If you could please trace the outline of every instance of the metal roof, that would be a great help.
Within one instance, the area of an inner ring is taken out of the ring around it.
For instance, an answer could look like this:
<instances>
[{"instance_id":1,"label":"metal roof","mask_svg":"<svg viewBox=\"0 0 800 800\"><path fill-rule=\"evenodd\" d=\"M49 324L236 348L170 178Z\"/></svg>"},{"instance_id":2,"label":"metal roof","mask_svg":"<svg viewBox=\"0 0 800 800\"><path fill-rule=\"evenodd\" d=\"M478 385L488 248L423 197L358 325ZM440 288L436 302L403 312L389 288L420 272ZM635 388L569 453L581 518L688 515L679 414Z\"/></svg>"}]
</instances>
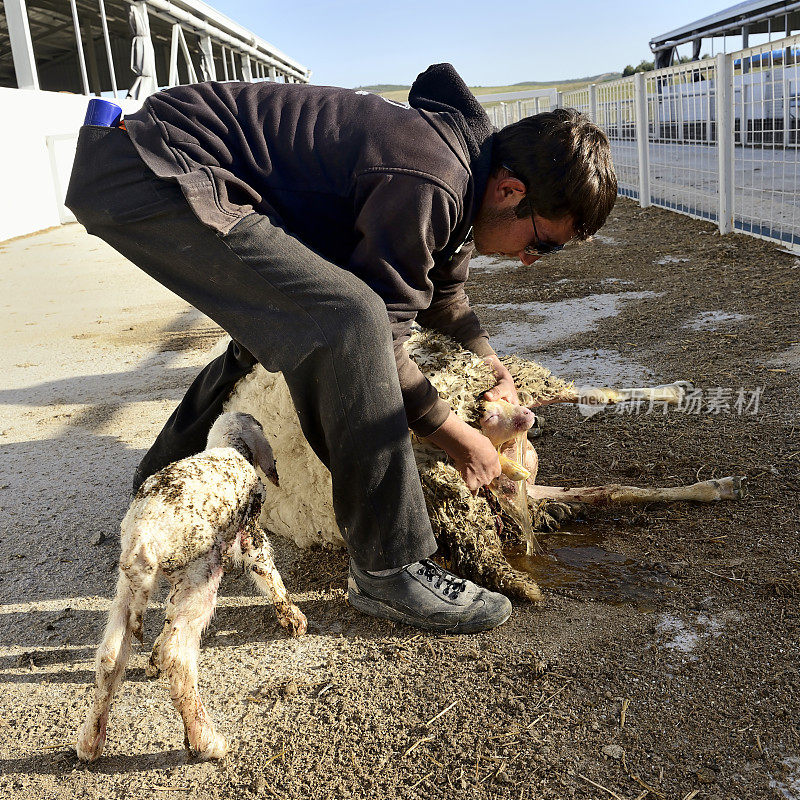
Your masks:
<instances>
[{"instance_id":1,"label":"metal roof","mask_svg":"<svg viewBox=\"0 0 800 800\"><path fill-rule=\"evenodd\" d=\"M274 74L280 79L308 82L311 73L309 69L254 33L201 0L149 0L147 4L150 32L154 48L158 85L169 85L170 55L173 44L173 25L178 24L183 30L194 72L200 76L201 53L200 38L211 36L218 79L246 79L240 60L247 56L256 67L253 75L254 79L263 79ZM28 24L39 88L54 91L86 92L76 42L75 24L69 0L23 0L22 8ZM74 0L91 92L109 91L112 87L108 64L110 55L120 87L127 89L135 79L131 71L132 34L128 14L135 0L102 0L107 19L108 43L106 47L98 0ZM16 88L18 84L5 4L0 1L0 86ZM191 82L192 76L181 58L178 71L180 83Z\"/></svg>"},{"instance_id":2,"label":"metal roof","mask_svg":"<svg viewBox=\"0 0 800 800\"><path fill-rule=\"evenodd\" d=\"M307 68L295 60L286 55L273 45L255 34L201 0L165 0L165 6L173 5L182 8L232 34L247 41L253 46L260 50L264 50L302 72L310 72Z\"/></svg>"},{"instance_id":3,"label":"metal roof","mask_svg":"<svg viewBox=\"0 0 800 800\"><path fill-rule=\"evenodd\" d=\"M795 21L800 22L800 2L765 0L750 0L734 5L716 13L652 38L650 44L652 50L706 36L721 36L726 33L731 34L740 33L743 26L748 25L750 33L764 33L770 31L770 20L775 20L787 14L791 16L790 23ZM775 30L774 24L771 29Z\"/></svg>"}]
</instances>

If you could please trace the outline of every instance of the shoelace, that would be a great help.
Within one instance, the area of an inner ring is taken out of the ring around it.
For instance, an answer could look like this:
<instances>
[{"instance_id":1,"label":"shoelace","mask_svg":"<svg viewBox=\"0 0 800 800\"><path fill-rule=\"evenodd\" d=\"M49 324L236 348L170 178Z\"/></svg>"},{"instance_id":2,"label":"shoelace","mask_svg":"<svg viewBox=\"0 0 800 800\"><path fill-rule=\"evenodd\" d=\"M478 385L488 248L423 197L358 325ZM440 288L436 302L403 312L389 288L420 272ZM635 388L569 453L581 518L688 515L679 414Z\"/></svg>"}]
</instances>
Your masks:
<instances>
[{"instance_id":1,"label":"shoelace","mask_svg":"<svg viewBox=\"0 0 800 800\"><path fill-rule=\"evenodd\" d=\"M417 570L417 575L423 575L430 583L436 578L435 588L440 589L444 581L445 585L442 590L445 597L450 593L451 598L455 599L459 593L464 592L466 588L466 580L460 578L444 569L434 562L428 559L420 560L421 568Z\"/></svg>"}]
</instances>

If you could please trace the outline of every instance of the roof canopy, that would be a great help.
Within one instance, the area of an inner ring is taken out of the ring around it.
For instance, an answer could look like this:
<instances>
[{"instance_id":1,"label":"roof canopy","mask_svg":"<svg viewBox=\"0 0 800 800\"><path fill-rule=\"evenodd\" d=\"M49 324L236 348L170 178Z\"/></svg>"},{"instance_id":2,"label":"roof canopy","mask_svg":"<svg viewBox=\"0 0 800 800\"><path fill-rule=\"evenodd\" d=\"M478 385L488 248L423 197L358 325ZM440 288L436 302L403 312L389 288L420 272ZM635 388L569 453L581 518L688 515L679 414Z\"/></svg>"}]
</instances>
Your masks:
<instances>
[{"instance_id":1,"label":"roof canopy","mask_svg":"<svg viewBox=\"0 0 800 800\"><path fill-rule=\"evenodd\" d=\"M161 87L209 78L243 80L269 79L291 82L309 82L310 70L255 34L200 0L5 0L0 6L0 86L98 94L130 89L141 74L142 58L143 38L152 42L148 91Z\"/></svg>"},{"instance_id":2,"label":"roof canopy","mask_svg":"<svg viewBox=\"0 0 800 800\"><path fill-rule=\"evenodd\" d=\"M744 35L744 46L747 46L747 38L748 34L769 33L788 34L795 30L800 30L800 2L793 2L769 0L748 0L706 17L650 39L650 48L656 55L656 66L667 66L671 62L676 46L690 42L694 44L693 58L698 58L702 39L736 35Z\"/></svg>"}]
</instances>

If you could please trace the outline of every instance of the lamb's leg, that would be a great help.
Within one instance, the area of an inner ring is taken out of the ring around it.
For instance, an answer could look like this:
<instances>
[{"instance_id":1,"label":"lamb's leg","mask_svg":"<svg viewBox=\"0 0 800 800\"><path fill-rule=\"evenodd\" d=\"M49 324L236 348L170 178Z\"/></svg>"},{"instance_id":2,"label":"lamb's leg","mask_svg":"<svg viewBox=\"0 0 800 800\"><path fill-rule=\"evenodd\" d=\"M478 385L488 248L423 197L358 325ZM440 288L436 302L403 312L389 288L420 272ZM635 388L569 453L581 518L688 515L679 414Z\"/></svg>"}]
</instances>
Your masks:
<instances>
[{"instance_id":1,"label":"lamb's leg","mask_svg":"<svg viewBox=\"0 0 800 800\"><path fill-rule=\"evenodd\" d=\"M199 695L197 685L197 666L200 637L214 613L217 591L222 573L222 567L217 553L214 563L198 559L179 576L171 576L175 586L173 594L174 614L169 623L169 629L162 639L160 650L160 666L170 681L171 698L184 723L186 745L204 759L222 758L227 753L227 744L224 737L217 733Z\"/></svg>"},{"instance_id":2,"label":"lamb's leg","mask_svg":"<svg viewBox=\"0 0 800 800\"><path fill-rule=\"evenodd\" d=\"M94 761L101 754L105 741L110 706L114 696L122 681L130 653L131 637L135 636L141 640L143 618L157 575L157 565L140 553L120 569L116 594L111 606L103 640L96 655L96 685L93 705L78 733L77 754L82 761Z\"/></svg>"},{"instance_id":3,"label":"lamb's leg","mask_svg":"<svg viewBox=\"0 0 800 800\"><path fill-rule=\"evenodd\" d=\"M606 405L634 401L651 404L660 403L665 403L669 405L679 405L683 400L688 384L684 382L677 382L669 385L654 387L624 388L618 390L605 387L573 387L566 389L554 396L533 401L527 407L535 408L558 403L578 403L588 405Z\"/></svg>"},{"instance_id":4,"label":"lamb's leg","mask_svg":"<svg viewBox=\"0 0 800 800\"><path fill-rule=\"evenodd\" d=\"M243 536L241 541L243 558L254 584L258 590L272 600L279 623L296 638L307 632L307 621L305 616L291 600L275 565L271 546L268 540L261 533L259 546L252 545L252 537Z\"/></svg>"},{"instance_id":5,"label":"lamb's leg","mask_svg":"<svg viewBox=\"0 0 800 800\"><path fill-rule=\"evenodd\" d=\"M691 485L672 488L653 488L649 489L613 484L603 486L573 487L565 488L527 484L528 498L534 500L556 500L566 503L578 503L599 506L614 504L627 504L681 501L712 502L723 500L738 500L744 496L746 481L745 476L732 476L718 479L699 482Z\"/></svg>"},{"instance_id":6,"label":"lamb's leg","mask_svg":"<svg viewBox=\"0 0 800 800\"><path fill-rule=\"evenodd\" d=\"M174 602L176 587L173 585L165 605L165 623L152 648L148 663L145 667L145 673L147 677L155 679L159 677L162 671L161 660L161 653L163 646L165 640L169 634L171 627L171 623L175 615L175 602Z\"/></svg>"}]
</instances>

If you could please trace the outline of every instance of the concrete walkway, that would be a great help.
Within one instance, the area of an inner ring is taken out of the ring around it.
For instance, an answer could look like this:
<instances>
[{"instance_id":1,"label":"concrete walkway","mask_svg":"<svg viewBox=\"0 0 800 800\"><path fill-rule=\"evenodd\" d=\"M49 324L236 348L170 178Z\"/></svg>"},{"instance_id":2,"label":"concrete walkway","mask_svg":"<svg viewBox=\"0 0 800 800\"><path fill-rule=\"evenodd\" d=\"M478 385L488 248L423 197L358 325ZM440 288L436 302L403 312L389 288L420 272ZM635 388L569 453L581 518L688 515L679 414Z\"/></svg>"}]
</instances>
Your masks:
<instances>
[{"instance_id":1,"label":"concrete walkway","mask_svg":"<svg viewBox=\"0 0 800 800\"><path fill-rule=\"evenodd\" d=\"M1 327L7 346L0 350L0 455L0 525L5 529L22 527L53 539L45 545L31 542L31 554L43 557L46 575L31 572L35 558L19 564L18 540L6 537L0 545L0 564L14 564L13 570L0 566L0 614L6 605L84 594L87 586L84 570L95 568L87 562L75 563L67 553L76 546L113 534L127 501L126 488L135 465L207 357L208 350L221 333L216 326L75 223L0 244L0 273L3 277ZM55 548L57 558L47 560L47 551ZM97 513L87 516L86 508L95 508Z\"/></svg>"}]
</instances>

